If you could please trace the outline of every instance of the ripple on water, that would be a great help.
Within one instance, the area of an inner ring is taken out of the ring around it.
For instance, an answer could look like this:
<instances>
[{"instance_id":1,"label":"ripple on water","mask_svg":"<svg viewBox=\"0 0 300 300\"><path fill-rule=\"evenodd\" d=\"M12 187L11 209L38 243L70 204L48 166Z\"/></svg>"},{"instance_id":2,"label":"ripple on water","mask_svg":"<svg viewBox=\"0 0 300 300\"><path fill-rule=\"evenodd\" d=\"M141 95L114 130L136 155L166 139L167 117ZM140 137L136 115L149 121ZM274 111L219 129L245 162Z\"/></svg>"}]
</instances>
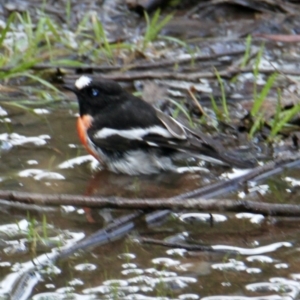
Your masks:
<instances>
[{"instance_id":1,"label":"ripple on water","mask_svg":"<svg viewBox=\"0 0 300 300\"><path fill-rule=\"evenodd\" d=\"M46 144L48 139L50 139L50 136L45 134L42 135L29 137L25 136L15 133L10 133L12 134L7 133L4 133L0 134L0 141L5 141L10 143L11 145L16 146L25 145L23 144L31 143L37 146L45 145Z\"/></svg>"},{"instance_id":2,"label":"ripple on water","mask_svg":"<svg viewBox=\"0 0 300 300\"><path fill-rule=\"evenodd\" d=\"M94 264L89 263L85 263L83 264L79 264L74 267L75 270L80 271L93 271L97 269L97 266Z\"/></svg>"},{"instance_id":3,"label":"ripple on water","mask_svg":"<svg viewBox=\"0 0 300 300\"><path fill-rule=\"evenodd\" d=\"M236 218L241 219L249 219L251 223L258 224L260 224L265 218L264 216L260 214L246 213L238 213L237 215L236 213Z\"/></svg>"},{"instance_id":4,"label":"ripple on water","mask_svg":"<svg viewBox=\"0 0 300 300\"><path fill-rule=\"evenodd\" d=\"M252 262L257 262L255 261L262 263L273 263L274 261L271 257L262 255L257 255L253 256L250 256L246 258L247 261Z\"/></svg>"},{"instance_id":5,"label":"ripple on water","mask_svg":"<svg viewBox=\"0 0 300 300\"><path fill-rule=\"evenodd\" d=\"M223 222L227 220L227 217L223 215L218 214L200 213L183 213L185 214L181 214L179 218L182 221L187 222L198 221L207 222L213 219L213 222L217 223L219 222Z\"/></svg>"},{"instance_id":6,"label":"ripple on water","mask_svg":"<svg viewBox=\"0 0 300 300\"><path fill-rule=\"evenodd\" d=\"M236 251L240 253L238 254L245 255L256 255L271 252L273 252L278 249L282 247L292 247L292 243L288 242L276 242L278 243L273 243L269 245L253 248L244 248L232 246L224 245L213 245L212 248L216 250L225 250Z\"/></svg>"},{"instance_id":7,"label":"ripple on water","mask_svg":"<svg viewBox=\"0 0 300 300\"><path fill-rule=\"evenodd\" d=\"M20 177L31 177L36 180L38 181L41 180L64 180L65 178L64 176L59 173L55 172L53 172L37 169L25 169L27 170L20 171L19 174Z\"/></svg>"}]
</instances>

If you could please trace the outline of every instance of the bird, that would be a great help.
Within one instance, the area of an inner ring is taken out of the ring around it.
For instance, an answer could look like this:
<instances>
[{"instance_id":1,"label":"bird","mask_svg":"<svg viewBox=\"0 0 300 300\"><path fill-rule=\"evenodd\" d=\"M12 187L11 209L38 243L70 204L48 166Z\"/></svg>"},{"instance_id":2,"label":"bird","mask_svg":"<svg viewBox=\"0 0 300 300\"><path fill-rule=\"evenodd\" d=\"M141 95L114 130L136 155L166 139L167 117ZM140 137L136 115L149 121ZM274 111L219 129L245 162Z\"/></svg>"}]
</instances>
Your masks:
<instances>
[{"instance_id":1,"label":"bird","mask_svg":"<svg viewBox=\"0 0 300 300\"><path fill-rule=\"evenodd\" d=\"M107 169L115 173L121 173L129 175L155 174L165 171L176 172L176 159L184 157L194 157L213 162L226 164L232 167L245 168L250 168L254 166L253 161L241 159L234 153L225 150L223 146L215 141L211 137L200 132L196 132L185 126L178 121L157 109L149 103L131 94L121 87L116 81L104 79L94 79L86 75L82 75L76 80L74 85L64 85L65 89L72 91L77 96L79 107L79 116L77 122L77 129L80 140L88 152L92 155Z\"/></svg>"}]
</instances>

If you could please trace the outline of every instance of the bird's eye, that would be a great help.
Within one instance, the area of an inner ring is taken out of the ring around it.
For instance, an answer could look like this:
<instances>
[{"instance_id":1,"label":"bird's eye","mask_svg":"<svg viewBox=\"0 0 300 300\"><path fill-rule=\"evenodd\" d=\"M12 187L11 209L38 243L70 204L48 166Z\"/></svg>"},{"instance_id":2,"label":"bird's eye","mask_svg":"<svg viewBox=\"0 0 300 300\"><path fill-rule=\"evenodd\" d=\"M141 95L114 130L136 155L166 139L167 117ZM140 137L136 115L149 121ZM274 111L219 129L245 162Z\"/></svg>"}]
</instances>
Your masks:
<instances>
[{"instance_id":1,"label":"bird's eye","mask_svg":"<svg viewBox=\"0 0 300 300\"><path fill-rule=\"evenodd\" d=\"M91 96L96 97L99 95L99 90L95 88L92 88L90 91Z\"/></svg>"}]
</instances>

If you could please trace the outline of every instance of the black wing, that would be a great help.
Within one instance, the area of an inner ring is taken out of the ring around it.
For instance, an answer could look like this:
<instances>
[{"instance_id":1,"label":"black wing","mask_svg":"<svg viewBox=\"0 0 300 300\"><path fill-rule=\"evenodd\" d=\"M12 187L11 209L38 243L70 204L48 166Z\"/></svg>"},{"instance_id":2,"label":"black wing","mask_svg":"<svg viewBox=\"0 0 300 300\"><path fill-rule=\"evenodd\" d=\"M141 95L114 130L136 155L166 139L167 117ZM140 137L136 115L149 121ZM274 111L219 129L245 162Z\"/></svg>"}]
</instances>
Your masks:
<instances>
[{"instance_id":1,"label":"black wing","mask_svg":"<svg viewBox=\"0 0 300 300\"><path fill-rule=\"evenodd\" d=\"M221 145L202 133L197 133L185 127L172 118L155 109L147 103L137 98L132 97L129 101L125 101L119 106L114 106L114 110L107 109L101 112L95 119L92 126L88 131L89 137L95 145L107 151L116 152L124 152L132 150L141 149L147 150L159 149L166 154L178 151L197 156L215 159L233 166L244 168L253 167L253 162L240 159L234 154L225 150Z\"/></svg>"}]
</instances>

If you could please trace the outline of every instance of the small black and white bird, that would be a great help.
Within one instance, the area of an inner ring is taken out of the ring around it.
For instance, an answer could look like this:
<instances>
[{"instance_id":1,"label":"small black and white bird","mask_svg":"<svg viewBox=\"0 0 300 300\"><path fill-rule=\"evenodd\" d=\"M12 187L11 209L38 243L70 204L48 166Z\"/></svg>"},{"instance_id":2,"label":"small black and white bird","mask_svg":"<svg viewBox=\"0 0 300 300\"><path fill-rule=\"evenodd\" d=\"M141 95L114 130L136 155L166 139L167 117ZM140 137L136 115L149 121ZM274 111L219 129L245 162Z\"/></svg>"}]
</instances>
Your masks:
<instances>
[{"instance_id":1,"label":"small black and white bird","mask_svg":"<svg viewBox=\"0 0 300 300\"><path fill-rule=\"evenodd\" d=\"M220 145L204 134L192 131L178 122L139 98L127 92L116 82L103 79L96 81L87 76L82 76L76 81L74 86L65 86L65 88L74 92L78 98L80 115L77 124L78 133L81 141L89 153L97 159L110 171L132 175L143 174L153 174L162 171L177 171L173 161L183 157L194 157L215 162L223 162L233 167L246 168L253 167L254 163L248 160L242 160L233 153L227 151Z\"/></svg>"}]
</instances>

